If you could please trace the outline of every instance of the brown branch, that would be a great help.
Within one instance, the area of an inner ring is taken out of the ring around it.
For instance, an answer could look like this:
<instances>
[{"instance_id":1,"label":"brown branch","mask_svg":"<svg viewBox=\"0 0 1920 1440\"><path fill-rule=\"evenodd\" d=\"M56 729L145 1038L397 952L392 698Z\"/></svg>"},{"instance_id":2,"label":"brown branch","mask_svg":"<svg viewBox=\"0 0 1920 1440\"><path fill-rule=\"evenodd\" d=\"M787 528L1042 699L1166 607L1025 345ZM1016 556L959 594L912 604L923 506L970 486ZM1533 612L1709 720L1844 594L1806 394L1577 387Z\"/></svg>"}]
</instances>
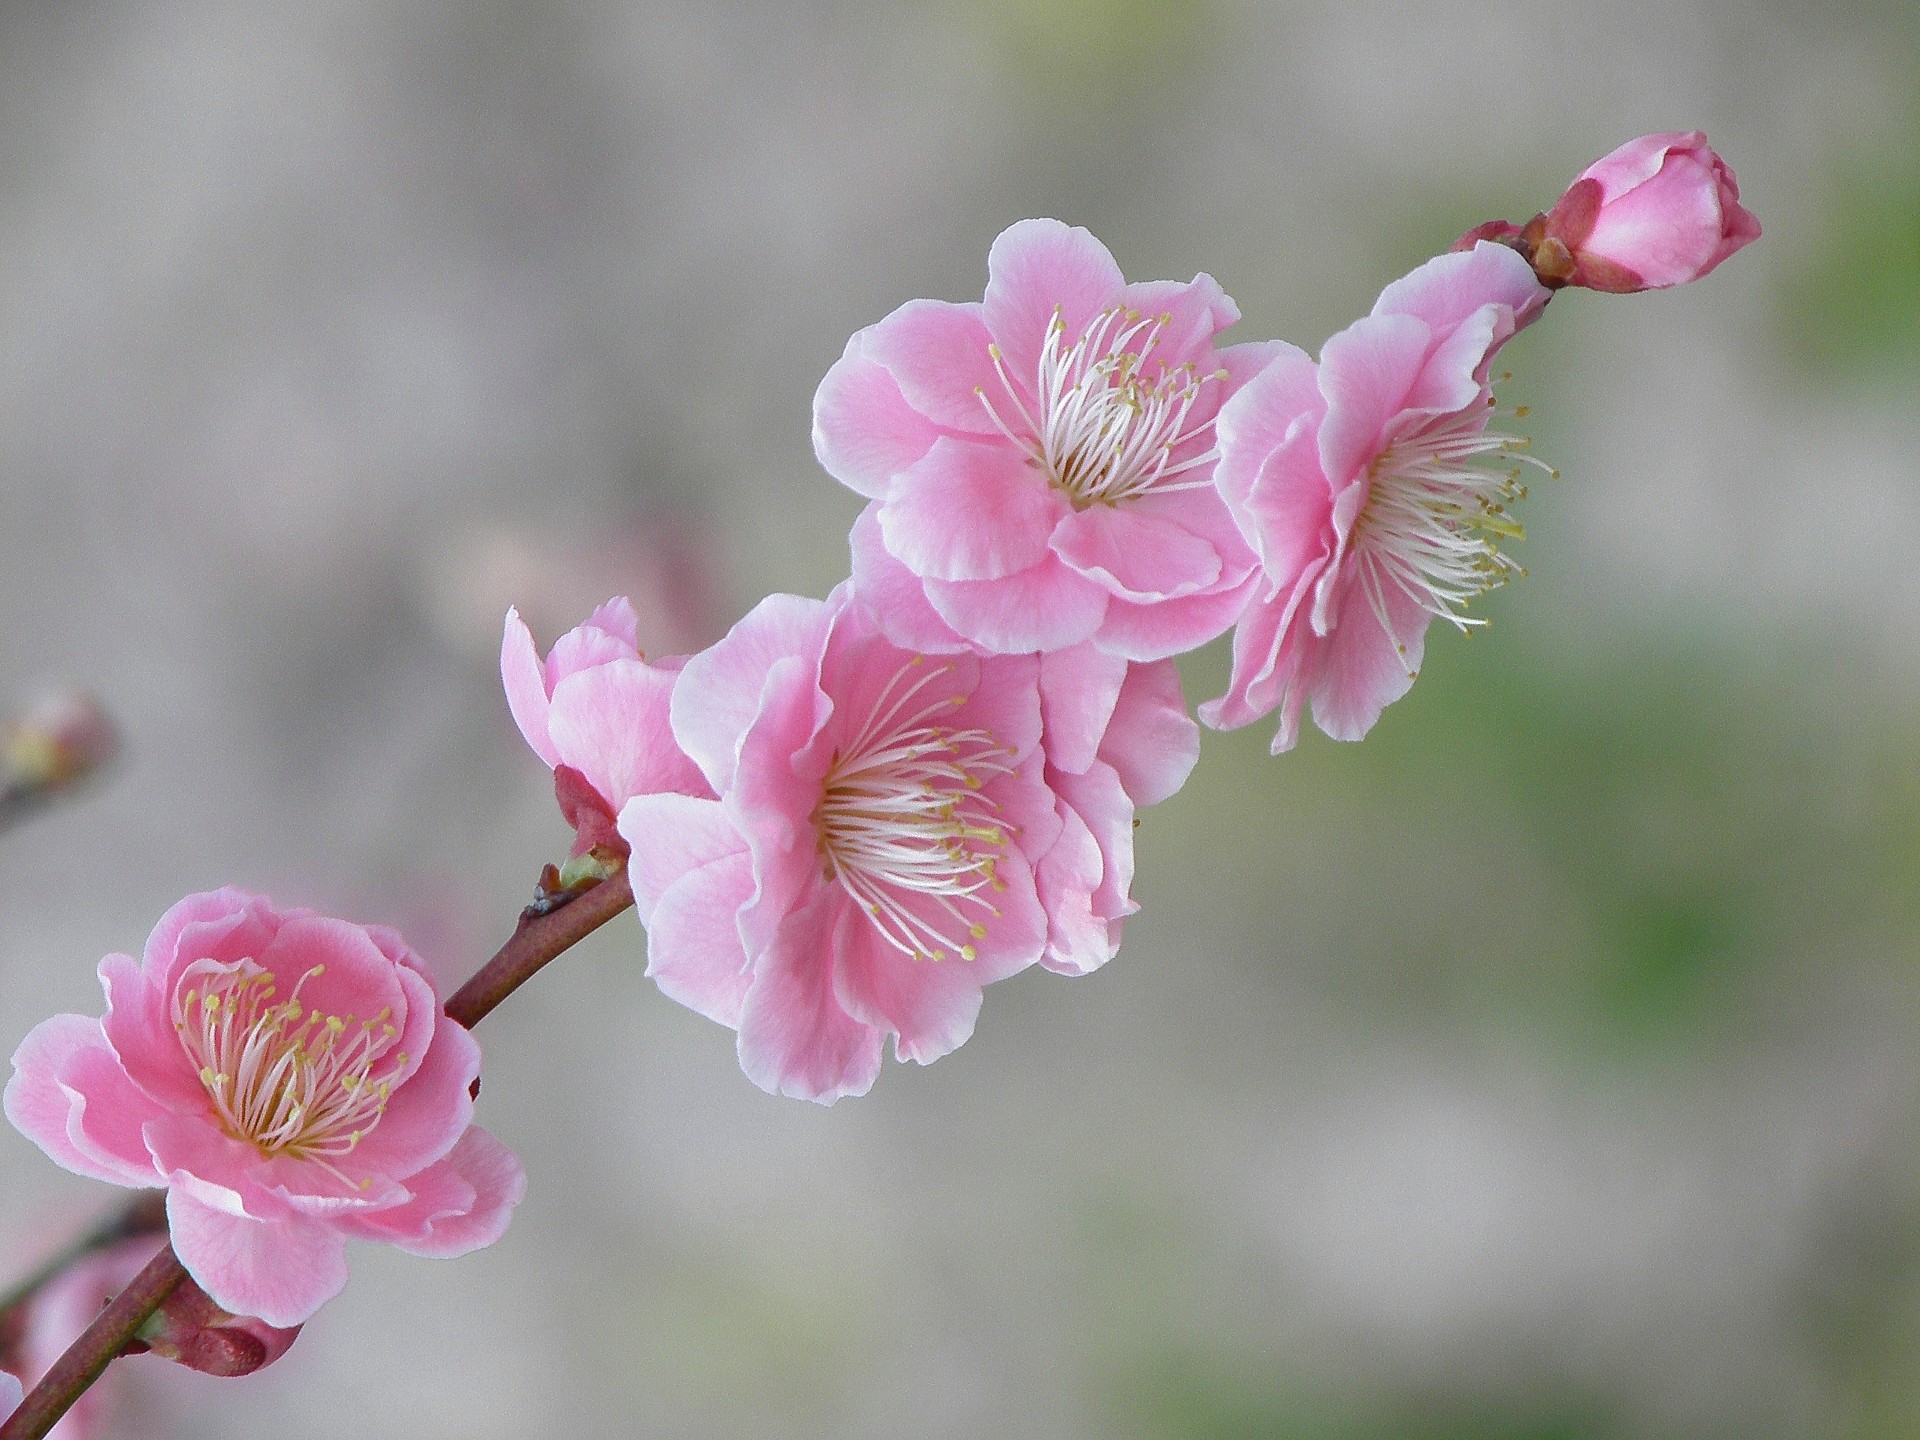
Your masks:
<instances>
[{"instance_id":1,"label":"brown branch","mask_svg":"<svg viewBox=\"0 0 1920 1440\"><path fill-rule=\"evenodd\" d=\"M168 1244L80 1336L32 1390L19 1410L0 1426L0 1440L39 1440L135 1337L142 1326L182 1283L192 1283ZM445 1003L445 1014L470 1029L550 961L634 903L628 878L624 869L543 914L525 913L507 943Z\"/></svg>"}]
</instances>

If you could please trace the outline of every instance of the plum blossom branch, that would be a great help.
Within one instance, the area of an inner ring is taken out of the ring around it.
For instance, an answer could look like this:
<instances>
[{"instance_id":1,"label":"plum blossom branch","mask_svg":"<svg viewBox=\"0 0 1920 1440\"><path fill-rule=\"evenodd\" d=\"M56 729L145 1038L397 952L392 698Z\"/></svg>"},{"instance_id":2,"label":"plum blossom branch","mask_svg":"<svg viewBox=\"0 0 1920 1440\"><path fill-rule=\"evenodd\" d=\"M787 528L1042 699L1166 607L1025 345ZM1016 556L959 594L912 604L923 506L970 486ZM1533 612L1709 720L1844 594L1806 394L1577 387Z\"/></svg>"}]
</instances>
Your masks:
<instances>
[{"instance_id":1,"label":"plum blossom branch","mask_svg":"<svg viewBox=\"0 0 1920 1440\"><path fill-rule=\"evenodd\" d=\"M169 1243L106 1308L29 1393L20 1408L0 1426L0 1440L41 1440L77 1399L136 1338L141 1329L183 1283L192 1284ZM537 905L524 912L511 938L444 1005L447 1017L470 1029L550 961L634 903L629 881L623 870L576 893L570 900L541 914ZM134 1207L152 1202L144 1196L134 1202Z\"/></svg>"}]
</instances>

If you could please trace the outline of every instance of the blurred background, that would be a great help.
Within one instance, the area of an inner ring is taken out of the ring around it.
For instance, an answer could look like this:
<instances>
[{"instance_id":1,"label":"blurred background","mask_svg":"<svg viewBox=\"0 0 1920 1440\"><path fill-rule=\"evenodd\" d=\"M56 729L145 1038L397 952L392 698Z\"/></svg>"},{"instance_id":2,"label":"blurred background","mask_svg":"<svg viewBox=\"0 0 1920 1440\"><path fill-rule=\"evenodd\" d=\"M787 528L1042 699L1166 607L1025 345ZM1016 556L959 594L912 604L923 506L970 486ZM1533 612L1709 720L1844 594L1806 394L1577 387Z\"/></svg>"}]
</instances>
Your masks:
<instances>
[{"instance_id":1,"label":"blurred background","mask_svg":"<svg viewBox=\"0 0 1920 1440\"><path fill-rule=\"evenodd\" d=\"M546 643L614 591L634 596L651 651L704 645L768 590L822 594L843 575L856 500L811 459L808 403L848 334L912 296L977 299L994 233L1034 213L1090 226L1135 279L1215 274L1246 312L1237 337L1320 345L1392 279L1485 218L1527 219L1592 159L1643 131L1705 128L1768 234L1696 287L1621 299L1568 292L1505 356L1537 450L1565 473L1528 502L1527 579L1484 602L1488 633L1434 636L1422 681L1357 748L1318 737L1273 761L1266 726L1208 739L1194 781L1139 829L1139 914L1115 963L1078 982L1034 972L992 989L975 1039L932 1069L890 1066L870 1097L827 1110L762 1095L738 1073L730 1035L653 992L631 916L567 957L489 1023L483 1120L527 1160L533 1188L505 1242L456 1265L359 1248L352 1283L281 1365L252 1379L128 1387L132 1436L506 1435L1454 1440L1920 1436L1920 405L1920 31L1911 0L1464 4L1105 0L269 5L174 2L0 7L0 700L77 683L117 718L126 753L90 792L0 836L0 1054L47 1013L100 1008L93 968L184 893L228 882L405 930L457 982L500 941L568 835L498 693L498 628L514 602ZM0 1129L0 1253L17 1269L120 1197L68 1175ZM1223 685L1219 646L1187 667L1194 701Z\"/></svg>"}]
</instances>

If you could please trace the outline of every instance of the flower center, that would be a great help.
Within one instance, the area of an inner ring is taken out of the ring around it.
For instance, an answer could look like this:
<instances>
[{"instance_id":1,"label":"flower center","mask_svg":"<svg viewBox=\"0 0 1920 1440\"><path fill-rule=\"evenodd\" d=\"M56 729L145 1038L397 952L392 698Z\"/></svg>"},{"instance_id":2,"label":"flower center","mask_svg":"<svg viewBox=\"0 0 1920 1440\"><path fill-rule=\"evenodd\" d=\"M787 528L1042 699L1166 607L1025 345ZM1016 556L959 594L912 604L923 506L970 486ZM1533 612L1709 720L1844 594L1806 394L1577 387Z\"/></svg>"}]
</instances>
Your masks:
<instances>
[{"instance_id":1,"label":"flower center","mask_svg":"<svg viewBox=\"0 0 1920 1440\"><path fill-rule=\"evenodd\" d=\"M1012 756L983 728L952 728L937 723L938 716L966 703L966 696L926 697L925 690L952 667L924 668L924 657L915 655L893 675L856 735L836 752L813 815L825 878L838 882L871 919L883 940L914 960L974 959L988 920L1000 913L990 896L1006 887L994 872L1007 846L1007 828L996 819L997 805L982 791L983 784L1012 771L1005 761Z\"/></svg>"},{"instance_id":2,"label":"flower center","mask_svg":"<svg viewBox=\"0 0 1920 1440\"><path fill-rule=\"evenodd\" d=\"M370 1019L330 1015L303 1006L299 995L306 982L325 973L322 964L307 970L285 1001L276 1001L277 978L249 958L175 997L174 1026L226 1133L251 1143L267 1156L284 1154L325 1164L352 1151L383 1114L391 1090L391 1074L408 1063L405 1054L397 1055L384 1078L374 1078L373 1068L397 1033L388 1007Z\"/></svg>"},{"instance_id":3,"label":"flower center","mask_svg":"<svg viewBox=\"0 0 1920 1440\"><path fill-rule=\"evenodd\" d=\"M1227 378L1225 369L1201 375L1192 363L1148 368L1152 352L1173 318L1168 314L1144 318L1138 311L1116 307L1103 311L1071 346L1065 343L1065 322L1057 306L1045 334L1038 367L1035 414L1007 371L999 345L988 346L1016 424L1009 424L983 388L976 391L994 424L1082 511L1096 503L1114 505L1149 491L1192 488L1210 483L1205 477L1182 482L1178 477L1216 461L1213 447L1176 462L1176 449L1208 430L1210 419L1188 428L1188 417L1207 382Z\"/></svg>"},{"instance_id":4,"label":"flower center","mask_svg":"<svg viewBox=\"0 0 1920 1440\"><path fill-rule=\"evenodd\" d=\"M1487 621L1460 613L1459 607L1526 571L1498 548L1502 542L1524 539L1525 529L1509 515L1509 507L1526 496L1528 488L1520 482L1523 466L1530 465L1553 477L1559 473L1524 451L1526 440L1486 429L1487 411L1478 408L1447 415L1388 446L1368 467L1368 499L1348 536L1347 550L1373 612L1403 657L1407 652L1406 638L1395 633L1386 600L1395 590L1414 600L1426 613L1466 631ZM1524 407L1512 412L1518 418L1528 413Z\"/></svg>"}]
</instances>

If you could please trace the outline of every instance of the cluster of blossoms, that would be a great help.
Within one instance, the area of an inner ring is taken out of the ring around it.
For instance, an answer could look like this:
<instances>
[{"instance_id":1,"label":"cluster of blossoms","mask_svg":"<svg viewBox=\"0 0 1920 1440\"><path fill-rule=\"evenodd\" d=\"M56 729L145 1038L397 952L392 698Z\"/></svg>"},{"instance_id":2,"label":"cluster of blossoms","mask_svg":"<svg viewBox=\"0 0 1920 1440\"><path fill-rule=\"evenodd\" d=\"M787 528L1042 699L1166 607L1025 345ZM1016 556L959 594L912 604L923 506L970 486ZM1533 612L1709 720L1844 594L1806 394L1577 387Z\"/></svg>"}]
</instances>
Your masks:
<instances>
[{"instance_id":1,"label":"cluster of blossoms","mask_svg":"<svg viewBox=\"0 0 1920 1440\"><path fill-rule=\"evenodd\" d=\"M824 601L771 596L707 652L649 664L636 649L633 612L616 599L540 657L526 627L509 614L501 666L514 718L554 775L577 848L626 855L655 980L668 995L736 1031L743 1070L766 1090L827 1102L869 1088L890 1035L899 1059L934 1060L970 1035L985 985L1034 964L1080 976L1114 955L1131 901L1134 812L1177 791L1196 760L1198 736L1170 659L1233 630L1233 667L1226 693L1198 707L1208 725L1233 728L1278 712L1275 752L1294 746L1303 709L1333 738L1359 740L1417 676L1429 623L1475 626L1464 606L1515 573L1513 504L1525 495L1526 442L1495 427L1490 363L1564 284L1635 291L1697 278L1758 233L1727 170L1696 133L1639 139L1583 173L1552 213L1523 228L1496 221L1385 289L1370 314L1327 341L1317 361L1284 342L1219 343L1239 312L1212 278L1130 284L1094 237L1051 220L1022 221L995 240L981 302L911 301L853 337L817 389L813 448L828 472L869 501L850 532L851 578Z\"/></svg>"},{"instance_id":2,"label":"cluster of blossoms","mask_svg":"<svg viewBox=\"0 0 1920 1440\"><path fill-rule=\"evenodd\" d=\"M500 660L508 704L575 830L573 880L625 870L648 937L648 972L667 995L735 1031L744 1072L766 1090L827 1103L869 1089L890 1036L897 1057L928 1063L969 1038L987 985L1031 966L1083 976L1115 955L1132 901L1134 815L1181 788L1200 748L1172 658L1233 631L1231 679L1199 717L1232 728L1278 713L1275 752L1294 745L1305 709L1330 737L1358 740L1415 679L1430 623L1479 624L1463 607L1513 574L1525 442L1494 427L1491 362L1564 285L1629 292L1697 279L1759 233L1727 169L1696 133L1634 141L1587 170L1555 206L1524 226L1494 221L1384 290L1370 313L1327 341L1317 360L1283 342L1220 344L1239 312L1212 278L1131 284L1092 235L1050 220L1021 221L994 241L981 302L911 301L853 337L815 395L813 445L826 471L869 501L851 530L851 577L823 601L775 594L699 655L648 661L630 603L613 599L543 655L510 611ZM172 1249L200 1289L140 1334L153 1349L229 1374L265 1363L344 1282L347 1238L382 1239L419 1255L457 1255L498 1238L525 1186L518 1160L472 1121L480 1053L401 937L225 890L187 898L161 919L141 958L107 956L105 1017L56 1016L16 1052L6 1115L64 1167L116 1185L164 1188ZM0 1415L20 1388L0 1371Z\"/></svg>"}]
</instances>

